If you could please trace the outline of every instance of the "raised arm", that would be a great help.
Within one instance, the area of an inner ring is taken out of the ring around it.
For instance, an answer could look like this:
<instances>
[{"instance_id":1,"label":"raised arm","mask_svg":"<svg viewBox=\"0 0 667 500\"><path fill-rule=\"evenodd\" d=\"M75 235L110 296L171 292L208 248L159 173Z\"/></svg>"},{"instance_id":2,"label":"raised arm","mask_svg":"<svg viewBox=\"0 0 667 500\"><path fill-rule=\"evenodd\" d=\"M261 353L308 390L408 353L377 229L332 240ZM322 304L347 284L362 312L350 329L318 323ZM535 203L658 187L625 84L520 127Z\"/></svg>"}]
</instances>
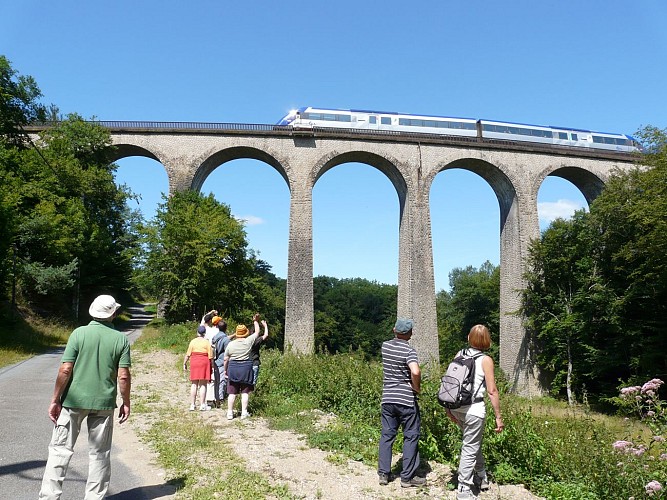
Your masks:
<instances>
[{"instance_id":1,"label":"raised arm","mask_svg":"<svg viewBox=\"0 0 667 500\"><path fill-rule=\"evenodd\" d=\"M268 331L268 325L266 321L262 319L261 323L263 327L263 337L262 335L263 340L265 340L267 339L269 334Z\"/></svg>"}]
</instances>

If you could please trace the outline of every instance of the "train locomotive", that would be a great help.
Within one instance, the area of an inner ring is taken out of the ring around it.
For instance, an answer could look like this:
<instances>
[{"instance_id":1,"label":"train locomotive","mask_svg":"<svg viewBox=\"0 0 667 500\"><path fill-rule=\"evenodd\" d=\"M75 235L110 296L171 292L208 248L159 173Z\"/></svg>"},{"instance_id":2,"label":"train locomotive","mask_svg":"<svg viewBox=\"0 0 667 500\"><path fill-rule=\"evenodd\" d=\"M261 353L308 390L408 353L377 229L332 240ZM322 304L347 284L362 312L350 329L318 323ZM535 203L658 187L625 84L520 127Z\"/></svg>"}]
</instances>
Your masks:
<instances>
[{"instance_id":1,"label":"train locomotive","mask_svg":"<svg viewBox=\"0 0 667 500\"><path fill-rule=\"evenodd\" d=\"M303 130L315 127L366 130L375 130L402 133L416 133L537 143L625 152L641 151L641 144L631 136L623 134L596 132L587 130L548 126L529 125L479 119L415 115L367 110L341 109L330 109L310 107L304 107L291 111L276 124Z\"/></svg>"}]
</instances>

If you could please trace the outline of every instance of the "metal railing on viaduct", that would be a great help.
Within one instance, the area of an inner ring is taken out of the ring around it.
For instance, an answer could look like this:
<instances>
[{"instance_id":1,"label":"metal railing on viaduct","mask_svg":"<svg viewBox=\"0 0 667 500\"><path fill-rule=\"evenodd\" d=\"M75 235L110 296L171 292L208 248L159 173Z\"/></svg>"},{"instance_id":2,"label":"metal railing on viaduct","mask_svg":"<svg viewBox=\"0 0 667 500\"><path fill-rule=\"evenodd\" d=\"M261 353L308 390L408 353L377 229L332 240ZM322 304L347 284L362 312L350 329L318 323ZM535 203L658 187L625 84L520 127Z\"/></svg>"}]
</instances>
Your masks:
<instances>
[{"instance_id":1,"label":"metal railing on viaduct","mask_svg":"<svg viewBox=\"0 0 667 500\"><path fill-rule=\"evenodd\" d=\"M421 361L430 369L438 367L439 362L429 196L432 183L437 173L454 168L464 169L480 175L494 191L500 208L500 365L516 391L524 395L540 392L534 354L520 314L520 292L525 286L523 272L531 240L539 237L537 193L546 176L557 176L572 182L590 203L598 196L613 171L632 168L637 158L629 153L528 143L423 134L409 134L378 131L323 128L293 129L289 126L216 123L103 121L96 123L109 129L115 149L112 161L131 156L145 156L159 161L167 171L170 192L187 189L200 189L208 175L219 166L231 160L246 158L263 161L279 172L289 187L290 203L285 338L286 345L299 352L312 352L314 345L312 216L312 188L325 171L343 163L358 162L375 167L387 176L395 188L400 205L398 225L399 231L398 315L415 319L413 342ZM49 124L25 129L35 134Z\"/></svg>"}]
</instances>

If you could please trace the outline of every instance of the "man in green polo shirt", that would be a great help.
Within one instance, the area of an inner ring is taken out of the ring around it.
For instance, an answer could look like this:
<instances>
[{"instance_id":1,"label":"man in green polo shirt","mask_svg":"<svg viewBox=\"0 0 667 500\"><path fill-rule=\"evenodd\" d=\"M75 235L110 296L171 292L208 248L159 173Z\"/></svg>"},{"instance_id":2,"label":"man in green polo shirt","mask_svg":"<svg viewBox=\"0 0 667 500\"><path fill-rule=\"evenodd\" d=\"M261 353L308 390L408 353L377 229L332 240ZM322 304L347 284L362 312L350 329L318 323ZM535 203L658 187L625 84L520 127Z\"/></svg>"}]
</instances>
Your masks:
<instances>
[{"instance_id":1,"label":"man in green polo shirt","mask_svg":"<svg viewBox=\"0 0 667 500\"><path fill-rule=\"evenodd\" d=\"M129 343L126 336L114 329L112 322L120 306L111 295L99 295L89 307L89 313L93 320L88 325L77 328L70 335L56 380L54 392L48 413L55 425L49 448L49 454L39 496L40 499L61 499L62 485L83 420L87 420L89 449L89 471L84 500L103 499L106 495L110 480L111 468L110 458L113 428L113 412L116 407L117 385L123 401L119 408L119 423L125 422L130 415L131 363Z\"/></svg>"}]
</instances>

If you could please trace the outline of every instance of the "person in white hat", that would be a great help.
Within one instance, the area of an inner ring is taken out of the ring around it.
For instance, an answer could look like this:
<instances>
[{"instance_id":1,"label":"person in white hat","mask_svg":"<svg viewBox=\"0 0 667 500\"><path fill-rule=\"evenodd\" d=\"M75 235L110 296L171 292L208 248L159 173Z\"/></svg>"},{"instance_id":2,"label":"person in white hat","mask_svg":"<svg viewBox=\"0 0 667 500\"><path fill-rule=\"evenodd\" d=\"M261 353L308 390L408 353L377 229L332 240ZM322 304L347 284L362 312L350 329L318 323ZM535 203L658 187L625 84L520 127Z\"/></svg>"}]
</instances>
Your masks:
<instances>
[{"instance_id":1,"label":"person in white hat","mask_svg":"<svg viewBox=\"0 0 667 500\"><path fill-rule=\"evenodd\" d=\"M112 322L120 306L111 295L100 295L90 304L89 313L93 320L87 325L75 329L70 336L62 358L48 414L55 426L49 446L49 454L39 495L39 499L61 499L62 485L83 420L87 420L89 451L89 470L85 495L85 500L102 499L106 496L110 480L111 468L110 456L113 428L113 413L116 406L117 386L120 390L122 401L118 412L119 423L125 422L130 414L131 365L130 346L127 337L114 329Z\"/></svg>"}]
</instances>

